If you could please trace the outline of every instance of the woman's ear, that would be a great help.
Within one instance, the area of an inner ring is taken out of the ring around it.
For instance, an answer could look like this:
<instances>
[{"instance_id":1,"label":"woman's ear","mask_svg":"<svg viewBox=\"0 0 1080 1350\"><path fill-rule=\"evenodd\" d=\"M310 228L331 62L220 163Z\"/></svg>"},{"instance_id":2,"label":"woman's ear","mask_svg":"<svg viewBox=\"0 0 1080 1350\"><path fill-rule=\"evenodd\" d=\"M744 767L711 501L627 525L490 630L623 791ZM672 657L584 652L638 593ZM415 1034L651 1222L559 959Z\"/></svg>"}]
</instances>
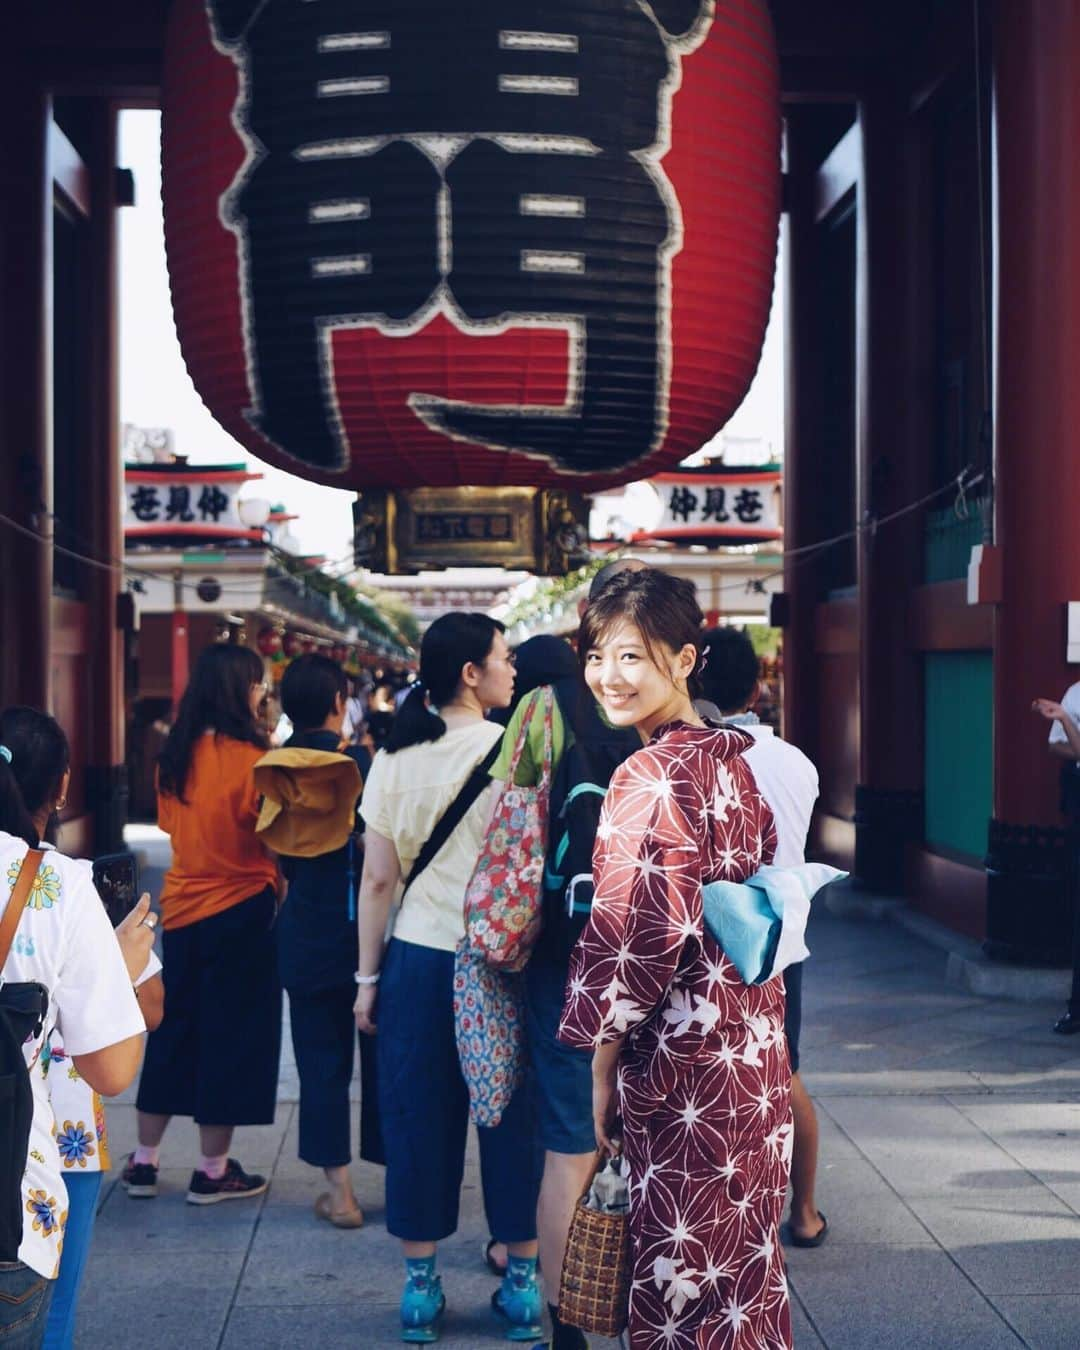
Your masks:
<instances>
[{"instance_id":1,"label":"woman's ear","mask_svg":"<svg viewBox=\"0 0 1080 1350\"><path fill-rule=\"evenodd\" d=\"M698 650L694 644L688 643L677 653L675 665L675 672L678 679L685 683L691 678L698 663L699 655Z\"/></svg>"},{"instance_id":2,"label":"woman's ear","mask_svg":"<svg viewBox=\"0 0 1080 1350\"><path fill-rule=\"evenodd\" d=\"M468 662L463 666L459 682L469 688L475 688L479 683L482 677L482 672L480 667L472 662Z\"/></svg>"}]
</instances>

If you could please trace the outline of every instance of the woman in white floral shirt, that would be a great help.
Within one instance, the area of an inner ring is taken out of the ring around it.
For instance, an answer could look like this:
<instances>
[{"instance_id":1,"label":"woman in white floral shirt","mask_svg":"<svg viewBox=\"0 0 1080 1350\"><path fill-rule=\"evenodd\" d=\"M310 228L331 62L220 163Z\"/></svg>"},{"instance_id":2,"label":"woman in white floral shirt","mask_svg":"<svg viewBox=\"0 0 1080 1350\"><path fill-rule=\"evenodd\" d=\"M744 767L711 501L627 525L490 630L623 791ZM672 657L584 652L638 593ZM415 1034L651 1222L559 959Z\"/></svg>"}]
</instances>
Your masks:
<instances>
[{"instance_id":1,"label":"woman in white floral shirt","mask_svg":"<svg viewBox=\"0 0 1080 1350\"><path fill-rule=\"evenodd\" d=\"M78 1297L93 1230L103 1174L111 1168L105 1110L101 1095L86 1082L68 1054L58 1027L38 1060L38 1070L46 1078L56 1126L56 1140L68 1197L68 1214L61 1262L46 1323L43 1350L71 1350ZM159 958L153 953L132 983L149 1032L160 1024L165 999ZM140 903L115 931L130 976L144 956L146 908Z\"/></svg>"},{"instance_id":2,"label":"woman in white floral shirt","mask_svg":"<svg viewBox=\"0 0 1080 1350\"><path fill-rule=\"evenodd\" d=\"M34 1108L22 1190L23 1233L16 1261L0 1262L0 1342L39 1347L60 1261L68 1203L46 1078L37 1067L51 1032L58 1027L72 1062L88 1085L104 1095L116 1095L128 1086L137 1072L145 1026L123 953L93 886L90 863L65 857L43 841L64 803L70 776L68 741L54 719L30 708L9 708L0 717L0 876L7 885L0 898L6 907L29 848L45 849L2 972L3 984L38 982L48 991L49 1009L39 1032L24 1043L23 1052L30 1074ZM132 953L141 972L149 957L152 928L141 928L142 954ZM144 905L134 921L146 916Z\"/></svg>"}]
</instances>

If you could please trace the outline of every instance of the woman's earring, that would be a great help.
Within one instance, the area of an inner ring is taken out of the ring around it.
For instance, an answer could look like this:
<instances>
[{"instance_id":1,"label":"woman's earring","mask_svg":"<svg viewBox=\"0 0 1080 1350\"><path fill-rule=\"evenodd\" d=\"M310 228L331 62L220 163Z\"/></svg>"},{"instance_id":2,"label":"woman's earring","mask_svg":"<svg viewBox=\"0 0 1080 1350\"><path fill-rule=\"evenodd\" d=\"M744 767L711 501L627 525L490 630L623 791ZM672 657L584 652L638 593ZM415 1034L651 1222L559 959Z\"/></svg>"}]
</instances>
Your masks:
<instances>
[{"instance_id":1,"label":"woman's earring","mask_svg":"<svg viewBox=\"0 0 1080 1350\"><path fill-rule=\"evenodd\" d=\"M66 808L67 802L66 796L63 796L56 801L54 809L57 811L61 811Z\"/></svg>"}]
</instances>

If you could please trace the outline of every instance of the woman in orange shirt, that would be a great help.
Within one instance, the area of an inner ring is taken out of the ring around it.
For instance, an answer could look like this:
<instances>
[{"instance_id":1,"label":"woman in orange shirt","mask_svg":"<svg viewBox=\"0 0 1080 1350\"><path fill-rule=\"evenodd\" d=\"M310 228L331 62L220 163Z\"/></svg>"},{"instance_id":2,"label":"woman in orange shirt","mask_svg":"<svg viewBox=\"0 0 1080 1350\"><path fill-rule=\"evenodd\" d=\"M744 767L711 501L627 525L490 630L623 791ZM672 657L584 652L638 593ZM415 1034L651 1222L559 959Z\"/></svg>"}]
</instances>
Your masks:
<instances>
[{"instance_id":1,"label":"woman in orange shirt","mask_svg":"<svg viewBox=\"0 0 1080 1350\"><path fill-rule=\"evenodd\" d=\"M137 1101L139 1146L124 1168L122 1181L131 1197L156 1196L160 1144L172 1115L193 1117L199 1128L202 1157L188 1187L187 1202L201 1205L263 1193L268 1183L262 1176L249 1175L229 1153L234 1127L274 1122L281 1035L281 996L273 937L279 875L277 864L255 836L258 805L252 769L269 745L256 717L265 689L261 658L243 646L216 645L201 652L158 763L158 824L170 835L173 857L161 894L165 1003L163 1024L149 1037Z\"/></svg>"}]
</instances>

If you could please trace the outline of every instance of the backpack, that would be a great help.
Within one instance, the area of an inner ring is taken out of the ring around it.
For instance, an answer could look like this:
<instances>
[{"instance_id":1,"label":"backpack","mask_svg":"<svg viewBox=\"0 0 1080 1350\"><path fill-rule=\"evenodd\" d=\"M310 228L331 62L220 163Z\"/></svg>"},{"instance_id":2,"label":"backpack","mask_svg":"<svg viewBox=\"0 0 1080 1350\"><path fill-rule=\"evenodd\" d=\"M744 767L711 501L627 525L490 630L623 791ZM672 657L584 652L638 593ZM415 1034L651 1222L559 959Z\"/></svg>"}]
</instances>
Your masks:
<instances>
[{"instance_id":1,"label":"backpack","mask_svg":"<svg viewBox=\"0 0 1080 1350\"><path fill-rule=\"evenodd\" d=\"M573 733L573 742L564 750L553 776L549 799L549 838L545 863L542 898L543 929L537 950L551 960L565 964L591 913L593 898L592 854L606 791L616 768L642 745L636 730L612 728L604 721L591 694L577 680L556 680L554 689L565 724Z\"/></svg>"}]
</instances>

